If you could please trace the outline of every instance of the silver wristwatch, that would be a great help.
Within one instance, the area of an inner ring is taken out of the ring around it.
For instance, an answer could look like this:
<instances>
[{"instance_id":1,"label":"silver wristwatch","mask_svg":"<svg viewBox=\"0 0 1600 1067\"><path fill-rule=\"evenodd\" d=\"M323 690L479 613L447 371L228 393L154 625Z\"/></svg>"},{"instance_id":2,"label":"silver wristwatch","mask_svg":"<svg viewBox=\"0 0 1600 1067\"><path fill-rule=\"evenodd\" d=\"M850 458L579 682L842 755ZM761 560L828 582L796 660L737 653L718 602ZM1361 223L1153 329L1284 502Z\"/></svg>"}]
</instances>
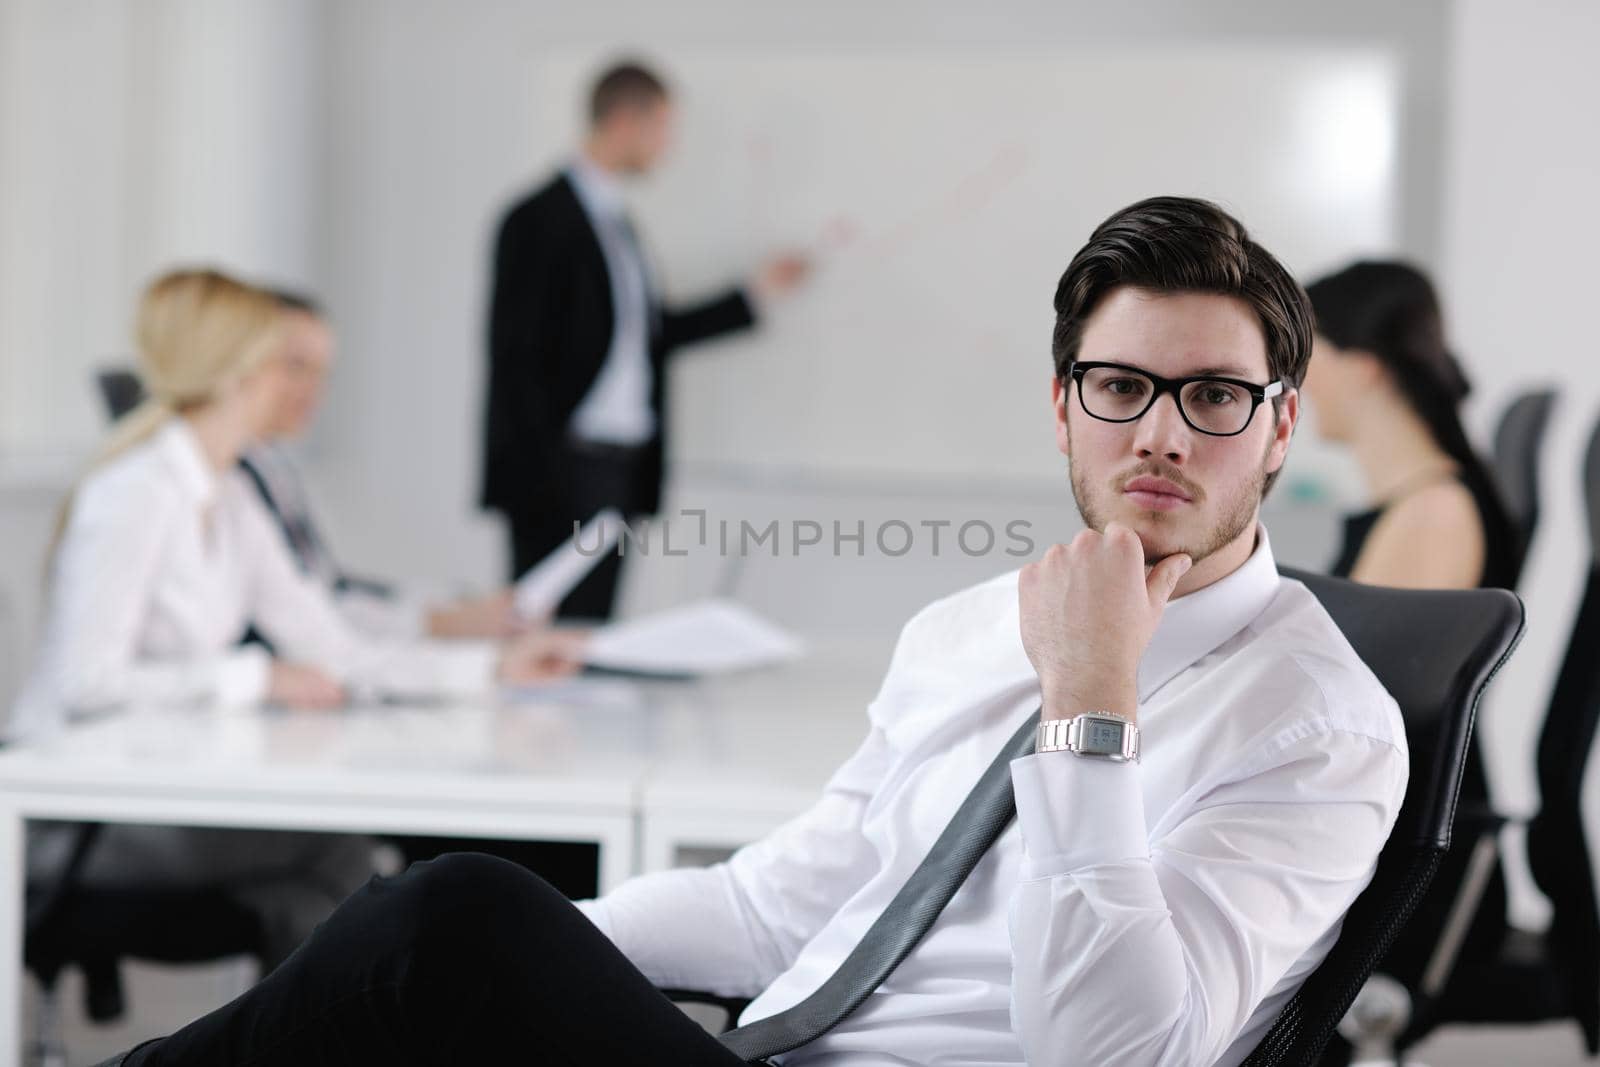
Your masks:
<instances>
[{"instance_id":1,"label":"silver wristwatch","mask_svg":"<svg viewBox=\"0 0 1600 1067\"><path fill-rule=\"evenodd\" d=\"M1080 756L1100 758L1118 762L1138 762L1140 753L1140 736L1137 724L1123 716L1108 712L1096 711L1084 713L1069 719L1043 720L1038 727L1036 752L1069 751Z\"/></svg>"}]
</instances>

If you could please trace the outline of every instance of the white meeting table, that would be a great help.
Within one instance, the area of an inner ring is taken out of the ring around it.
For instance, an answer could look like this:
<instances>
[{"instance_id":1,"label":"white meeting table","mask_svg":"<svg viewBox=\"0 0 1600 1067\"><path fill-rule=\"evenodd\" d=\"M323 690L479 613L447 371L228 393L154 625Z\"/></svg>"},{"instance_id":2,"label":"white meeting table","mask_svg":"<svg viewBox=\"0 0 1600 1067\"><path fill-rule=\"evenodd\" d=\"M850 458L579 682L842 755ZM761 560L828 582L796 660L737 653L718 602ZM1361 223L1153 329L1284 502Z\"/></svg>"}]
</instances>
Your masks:
<instances>
[{"instance_id":1,"label":"white meeting table","mask_svg":"<svg viewBox=\"0 0 1600 1067\"><path fill-rule=\"evenodd\" d=\"M822 654L785 667L693 682L647 682L593 676L510 697L496 706L376 706L331 713L136 709L73 725L52 738L0 749L0 1036L0 1067L14 1067L20 1057L26 825L31 819L596 842L602 893L638 871L667 866L682 846L736 847L803 809L866 733L865 713L883 667Z\"/></svg>"}]
</instances>

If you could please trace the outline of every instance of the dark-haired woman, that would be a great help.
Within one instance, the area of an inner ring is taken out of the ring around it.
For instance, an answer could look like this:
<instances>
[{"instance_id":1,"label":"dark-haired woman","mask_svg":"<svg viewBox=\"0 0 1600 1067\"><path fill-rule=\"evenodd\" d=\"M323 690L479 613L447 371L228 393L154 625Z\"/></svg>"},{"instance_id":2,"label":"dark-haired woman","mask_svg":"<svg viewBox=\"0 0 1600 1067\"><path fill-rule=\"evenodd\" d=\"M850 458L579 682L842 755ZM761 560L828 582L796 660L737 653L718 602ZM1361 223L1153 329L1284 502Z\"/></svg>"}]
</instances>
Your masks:
<instances>
[{"instance_id":1,"label":"dark-haired woman","mask_svg":"<svg viewBox=\"0 0 1600 1067\"><path fill-rule=\"evenodd\" d=\"M1308 287L1316 318L1318 336L1303 387L1318 435L1348 445L1365 475L1372 507L1347 518L1343 546L1332 573L1370 584L1425 588L1467 588L1511 585L1518 567L1514 530L1486 468L1467 440L1457 412L1470 387L1446 344L1439 303L1428 277L1406 263L1361 261Z\"/></svg>"},{"instance_id":2,"label":"dark-haired woman","mask_svg":"<svg viewBox=\"0 0 1600 1067\"><path fill-rule=\"evenodd\" d=\"M1304 387L1318 435L1348 445L1365 475L1371 506L1345 519L1344 543L1332 573L1363 583L1418 588L1510 587L1521 565L1513 527L1486 467L1468 442L1457 412L1470 387L1447 345L1439 301L1427 276L1403 262L1358 262L1308 286L1318 332ZM1435 875L1434 885L1380 967L1414 989L1438 941L1443 920L1461 882L1471 842L1460 838ZM1454 970L1458 977L1476 960L1495 953L1504 927L1505 892L1502 874L1496 868ZM1469 757L1460 794L1462 805L1486 804L1489 790L1476 750Z\"/></svg>"}]
</instances>

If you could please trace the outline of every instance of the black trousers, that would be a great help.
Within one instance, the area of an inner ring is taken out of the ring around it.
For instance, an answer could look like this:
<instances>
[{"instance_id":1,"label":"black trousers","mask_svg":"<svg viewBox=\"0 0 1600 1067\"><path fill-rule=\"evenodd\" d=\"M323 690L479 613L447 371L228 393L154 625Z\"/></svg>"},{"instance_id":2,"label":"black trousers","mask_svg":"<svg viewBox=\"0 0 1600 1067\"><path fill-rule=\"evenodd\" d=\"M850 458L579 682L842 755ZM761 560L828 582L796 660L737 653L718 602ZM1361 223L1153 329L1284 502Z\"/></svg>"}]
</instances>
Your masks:
<instances>
[{"instance_id":1,"label":"black trousers","mask_svg":"<svg viewBox=\"0 0 1600 1067\"><path fill-rule=\"evenodd\" d=\"M533 1067L740 1067L741 1061L667 999L566 899L526 869L494 857L458 852L414 866L394 879L375 878L352 896L283 963L252 990L165 1039L139 1046L125 1062L128 1067L315 1067L319 1065L439 1065L513 1063Z\"/></svg>"},{"instance_id":2,"label":"black trousers","mask_svg":"<svg viewBox=\"0 0 1600 1067\"><path fill-rule=\"evenodd\" d=\"M599 846L586 842L555 842L410 835L386 835L385 839L400 849L406 865L436 858L446 853L468 851L497 856L517 864L533 872L567 898L574 900L592 897L598 894Z\"/></svg>"},{"instance_id":3,"label":"black trousers","mask_svg":"<svg viewBox=\"0 0 1600 1067\"><path fill-rule=\"evenodd\" d=\"M630 520L640 513L643 485L646 475L645 450L585 445L573 442L566 447L561 458L559 487L549 499L531 501L526 511L508 515L513 581L573 536L574 522L583 523L603 508L615 508ZM611 618L624 559L614 550L605 555L563 601L557 610L557 618L603 620Z\"/></svg>"}]
</instances>

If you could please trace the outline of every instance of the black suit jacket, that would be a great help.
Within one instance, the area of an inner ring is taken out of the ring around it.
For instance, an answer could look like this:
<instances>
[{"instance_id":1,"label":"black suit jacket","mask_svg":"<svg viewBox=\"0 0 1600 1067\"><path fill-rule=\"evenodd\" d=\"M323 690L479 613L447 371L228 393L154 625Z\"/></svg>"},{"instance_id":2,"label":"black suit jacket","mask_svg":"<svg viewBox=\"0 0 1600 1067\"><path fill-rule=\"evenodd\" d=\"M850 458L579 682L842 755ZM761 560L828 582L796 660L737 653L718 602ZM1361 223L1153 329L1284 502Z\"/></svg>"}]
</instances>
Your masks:
<instances>
[{"instance_id":1,"label":"black suit jacket","mask_svg":"<svg viewBox=\"0 0 1600 1067\"><path fill-rule=\"evenodd\" d=\"M493 288L488 328L489 369L481 505L515 518L546 513L563 495L563 464L569 420L600 372L610 345L615 319L609 277L599 240L568 177L561 174L507 211L500 225L495 248ZM753 324L753 312L742 290L735 289L693 307L653 309L650 347L653 381L651 403L660 429L647 448L647 477L635 507L652 512L659 507L664 449L664 372L666 359L681 346Z\"/></svg>"}]
</instances>

